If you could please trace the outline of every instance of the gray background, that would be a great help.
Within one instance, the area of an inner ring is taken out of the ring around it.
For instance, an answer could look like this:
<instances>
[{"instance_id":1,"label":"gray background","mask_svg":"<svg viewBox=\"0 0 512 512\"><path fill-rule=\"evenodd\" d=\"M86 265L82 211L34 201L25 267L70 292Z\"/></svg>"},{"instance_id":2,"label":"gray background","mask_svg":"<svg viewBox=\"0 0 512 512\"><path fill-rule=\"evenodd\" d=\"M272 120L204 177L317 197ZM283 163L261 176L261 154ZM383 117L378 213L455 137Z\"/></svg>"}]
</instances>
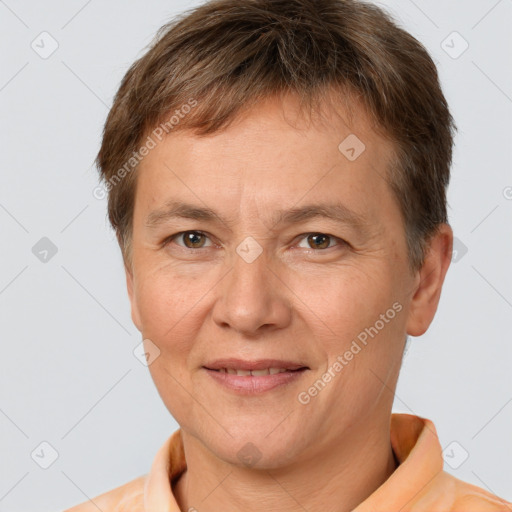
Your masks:
<instances>
[{"instance_id":1,"label":"gray background","mask_svg":"<svg viewBox=\"0 0 512 512\"><path fill-rule=\"evenodd\" d=\"M106 202L91 195L98 181L93 165L105 117L121 78L133 60L141 55L159 27L175 14L200 2L49 0L45 2L0 0L0 105L1 111L0 224L1 246L0 284L1 358L0 389L0 511L61 510L124 483L148 471L155 452L177 426L161 402L147 370L132 354L141 339L130 319L120 253L106 221ZM511 141L512 87L511 46L512 0L459 1L455 2L395 0L381 3L428 48L439 67L444 89L458 126L453 174L449 195L450 219L458 241L458 253L448 274L437 316L426 336L411 339L396 395L395 410L426 416L435 422L443 448L447 447L447 471L512 501L512 334L512 239L511 235L512 205ZM40 443L47 442L58 452L58 459L46 470L39 466L52 462L52 449ZM41 253L49 242L39 242L44 236L51 240L58 252ZM59 46L51 56L44 55L56 40Z\"/></svg>"}]
</instances>

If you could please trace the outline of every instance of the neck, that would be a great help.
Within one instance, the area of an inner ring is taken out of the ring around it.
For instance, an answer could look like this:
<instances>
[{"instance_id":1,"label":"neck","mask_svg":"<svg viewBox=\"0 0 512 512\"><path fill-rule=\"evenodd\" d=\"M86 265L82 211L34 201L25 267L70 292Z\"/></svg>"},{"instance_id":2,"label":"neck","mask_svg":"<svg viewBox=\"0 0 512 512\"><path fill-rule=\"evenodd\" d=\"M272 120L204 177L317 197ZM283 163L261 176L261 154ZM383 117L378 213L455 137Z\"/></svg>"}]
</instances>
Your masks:
<instances>
[{"instance_id":1,"label":"neck","mask_svg":"<svg viewBox=\"0 0 512 512\"><path fill-rule=\"evenodd\" d=\"M396 468L396 464L390 443L389 428L389 418L377 425L373 424L370 428L358 425L345 434L340 442L316 452L314 457L282 468L269 470L240 468L205 454L206 448L196 439L183 433L183 440L188 468L175 484L174 492L181 511L197 510L201 512L211 512L221 510L228 512L243 510L248 512L273 511L335 510L339 512L348 512L352 510L388 479Z\"/></svg>"}]
</instances>

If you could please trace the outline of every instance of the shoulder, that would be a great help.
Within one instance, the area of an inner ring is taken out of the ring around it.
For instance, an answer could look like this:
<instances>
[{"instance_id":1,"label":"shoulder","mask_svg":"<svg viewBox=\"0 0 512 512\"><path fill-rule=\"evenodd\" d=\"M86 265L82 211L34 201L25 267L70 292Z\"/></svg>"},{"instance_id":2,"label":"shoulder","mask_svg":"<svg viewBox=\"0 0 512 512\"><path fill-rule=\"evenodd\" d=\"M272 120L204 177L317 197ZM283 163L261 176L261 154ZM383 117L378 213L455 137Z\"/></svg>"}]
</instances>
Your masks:
<instances>
[{"instance_id":1,"label":"shoulder","mask_svg":"<svg viewBox=\"0 0 512 512\"><path fill-rule=\"evenodd\" d=\"M144 488L146 480L146 474L133 480L123 485L104 493L83 503L66 510L63 512L98 512L99 509L103 512L144 512Z\"/></svg>"},{"instance_id":2,"label":"shoulder","mask_svg":"<svg viewBox=\"0 0 512 512\"><path fill-rule=\"evenodd\" d=\"M509 512L512 508L512 503L500 498L481 488L463 481L444 471L442 471L438 476L436 484L439 488L439 497L443 496L442 501L446 500L450 503L443 503L447 511L452 512Z\"/></svg>"}]
</instances>

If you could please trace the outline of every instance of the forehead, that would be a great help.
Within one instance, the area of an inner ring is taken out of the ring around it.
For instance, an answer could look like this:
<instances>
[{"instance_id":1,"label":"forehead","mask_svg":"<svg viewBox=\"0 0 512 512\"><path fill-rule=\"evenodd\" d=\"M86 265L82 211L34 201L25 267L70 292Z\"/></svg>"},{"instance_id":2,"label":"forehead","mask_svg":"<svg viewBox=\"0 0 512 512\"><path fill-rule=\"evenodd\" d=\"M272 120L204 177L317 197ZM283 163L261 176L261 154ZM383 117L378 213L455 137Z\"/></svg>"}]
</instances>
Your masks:
<instances>
[{"instance_id":1,"label":"forehead","mask_svg":"<svg viewBox=\"0 0 512 512\"><path fill-rule=\"evenodd\" d=\"M388 169L393 153L392 145L372 128L363 108L353 102L350 113L340 107L336 111L328 105L310 115L301 111L295 98L288 96L283 99L269 98L246 110L225 128L208 136L198 136L188 130L180 130L167 136L146 156L139 166L136 200L136 210L148 211L174 200L180 200L214 209L222 209L227 216L238 217L244 212L261 215L305 203L340 202L356 212L377 216L382 208L389 207L391 191L387 182Z\"/></svg>"}]
</instances>

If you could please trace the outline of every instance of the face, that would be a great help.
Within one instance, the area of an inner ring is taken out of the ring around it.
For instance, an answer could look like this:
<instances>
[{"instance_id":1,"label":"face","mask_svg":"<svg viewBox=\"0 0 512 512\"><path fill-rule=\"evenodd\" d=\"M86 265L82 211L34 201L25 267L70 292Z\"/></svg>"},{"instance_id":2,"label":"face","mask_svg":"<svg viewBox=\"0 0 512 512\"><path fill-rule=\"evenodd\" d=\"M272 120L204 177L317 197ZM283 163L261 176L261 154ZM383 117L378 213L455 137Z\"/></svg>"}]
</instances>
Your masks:
<instances>
[{"instance_id":1,"label":"face","mask_svg":"<svg viewBox=\"0 0 512 512\"><path fill-rule=\"evenodd\" d=\"M201 138L183 130L170 135L146 156L139 168L133 223L132 266L126 271L133 319L142 334L149 352L160 352L149 368L163 401L184 432L198 440L212 455L238 465L247 453L261 466L270 468L314 456L348 434L389 412L410 317L410 305L417 279L409 270L404 229L398 205L385 178L392 153L390 143L373 131L359 108L349 127L341 115L330 114L324 122L300 118L293 97L281 102L269 99L221 132ZM366 148L349 138L354 133Z\"/></svg>"}]
</instances>

